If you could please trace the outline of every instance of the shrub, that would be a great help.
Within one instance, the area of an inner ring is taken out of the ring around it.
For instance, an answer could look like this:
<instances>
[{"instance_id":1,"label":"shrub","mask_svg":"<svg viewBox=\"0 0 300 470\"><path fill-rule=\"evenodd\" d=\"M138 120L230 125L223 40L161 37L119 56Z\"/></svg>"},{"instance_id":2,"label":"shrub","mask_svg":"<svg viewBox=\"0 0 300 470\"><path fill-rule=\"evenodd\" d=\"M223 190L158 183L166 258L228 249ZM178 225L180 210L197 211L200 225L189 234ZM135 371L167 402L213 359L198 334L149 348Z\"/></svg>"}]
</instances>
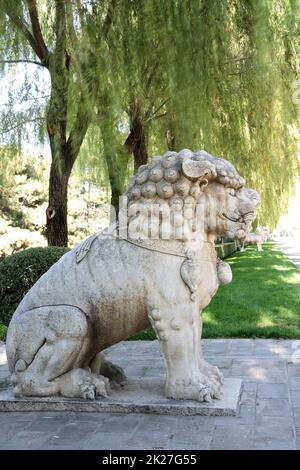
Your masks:
<instances>
[{"instance_id":1,"label":"shrub","mask_svg":"<svg viewBox=\"0 0 300 470\"><path fill-rule=\"evenodd\" d=\"M39 278L43 274L64 254L70 249L63 247L46 247L44 248L30 248L7 257L0 263L0 324L8 325L12 315L23 297Z\"/></svg>"},{"instance_id":2,"label":"shrub","mask_svg":"<svg viewBox=\"0 0 300 470\"><path fill-rule=\"evenodd\" d=\"M7 326L4 325L0 323L0 341L5 341L6 337L7 330Z\"/></svg>"}]
</instances>

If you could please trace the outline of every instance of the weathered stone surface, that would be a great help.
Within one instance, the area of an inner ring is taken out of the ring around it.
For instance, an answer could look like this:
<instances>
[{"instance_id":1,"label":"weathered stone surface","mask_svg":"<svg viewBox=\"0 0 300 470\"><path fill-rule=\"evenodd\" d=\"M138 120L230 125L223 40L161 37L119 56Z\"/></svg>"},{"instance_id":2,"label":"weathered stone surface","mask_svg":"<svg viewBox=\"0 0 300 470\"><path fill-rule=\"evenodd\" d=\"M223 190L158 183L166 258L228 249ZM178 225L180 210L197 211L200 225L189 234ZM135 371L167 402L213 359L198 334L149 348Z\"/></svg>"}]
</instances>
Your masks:
<instances>
[{"instance_id":1,"label":"weathered stone surface","mask_svg":"<svg viewBox=\"0 0 300 470\"><path fill-rule=\"evenodd\" d=\"M282 383L286 382L287 378L285 362L282 358L274 360L267 358L262 358L258 361L254 358L240 359L239 360L233 359L231 371L231 375L233 376L242 378L247 381L254 381L265 383Z\"/></svg>"},{"instance_id":2,"label":"weathered stone surface","mask_svg":"<svg viewBox=\"0 0 300 470\"><path fill-rule=\"evenodd\" d=\"M253 352L254 344L253 340L249 339L243 339L241 340L237 339L235 340L231 340L229 341L229 345L228 354L231 355L236 355L240 356L242 355L247 356L251 356Z\"/></svg>"},{"instance_id":3,"label":"weathered stone surface","mask_svg":"<svg viewBox=\"0 0 300 470\"><path fill-rule=\"evenodd\" d=\"M293 391L299 391L300 393L300 377L298 378L290 378L289 382L290 388Z\"/></svg>"},{"instance_id":4,"label":"weathered stone surface","mask_svg":"<svg viewBox=\"0 0 300 470\"><path fill-rule=\"evenodd\" d=\"M263 438L259 437L254 439L253 446L252 448L256 450L296 450L296 444L294 438L293 440L289 439L271 438Z\"/></svg>"},{"instance_id":5,"label":"weathered stone surface","mask_svg":"<svg viewBox=\"0 0 300 470\"><path fill-rule=\"evenodd\" d=\"M161 157L155 157L133 177L126 195L127 205L119 212L119 225L113 225L100 234L92 236L67 253L42 276L22 300L13 316L7 335L7 356L16 396L59 396L92 400L88 406L93 409L95 397L110 395L110 385L121 384L125 379L122 368L107 362L101 351L152 325L157 335L167 369L165 392L168 398L206 402L219 397L222 383L222 373L203 359L201 348L201 320L198 312L208 305L220 285L230 283L232 276L230 266L217 258L214 242L217 237L243 239L250 229L260 197L254 190L244 187L244 180L228 161L213 156L204 151L195 152L185 149L178 153L169 151ZM224 355L228 348L227 342L219 341L219 350L213 353Z\"/></svg>"},{"instance_id":6,"label":"weathered stone surface","mask_svg":"<svg viewBox=\"0 0 300 470\"><path fill-rule=\"evenodd\" d=\"M166 399L164 395L164 379L150 378L146 378L128 379L127 384L119 390L112 390L108 398L98 398L95 400L89 400L55 397L14 397L11 389L0 391L0 411L72 411L93 412L144 413L176 415L230 416L237 415L239 407L239 400L241 392L241 380L237 379L225 379L221 397L220 399L209 403L200 403L196 401L188 400L178 400Z\"/></svg>"},{"instance_id":7,"label":"weathered stone surface","mask_svg":"<svg viewBox=\"0 0 300 470\"><path fill-rule=\"evenodd\" d=\"M284 417L292 416L292 410L288 399L283 398L279 399L271 398L263 398L257 400L257 406L256 411L257 415L273 416Z\"/></svg>"},{"instance_id":8,"label":"weathered stone surface","mask_svg":"<svg viewBox=\"0 0 300 470\"><path fill-rule=\"evenodd\" d=\"M289 396L289 392L287 384L283 383L259 383L258 386L257 393L257 397L260 398L274 398L278 399L283 398L287 399Z\"/></svg>"},{"instance_id":9,"label":"weathered stone surface","mask_svg":"<svg viewBox=\"0 0 300 470\"><path fill-rule=\"evenodd\" d=\"M265 358L269 356L275 359L276 356L289 359L291 358L291 354L293 350L292 346L294 341L292 340L287 340L283 341L276 339L271 339L267 341L263 339L256 339L255 342L255 352L254 350L255 355L260 357Z\"/></svg>"},{"instance_id":10,"label":"weathered stone surface","mask_svg":"<svg viewBox=\"0 0 300 470\"><path fill-rule=\"evenodd\" d=\"M239 424L239 425L230 423L232 424L216 426L215 432L213 438L210 449L213 450L243 450L247 446L248 449L253 447L252 443L254 430L254 426L250 424Z\"/></svg>"},{"instance_id":11,"label":"weathered stone surface","mask_svg":"<svg viewBox=\"0 0 300 470\"><path fill-rule=\"evenodd\" d=\"M291 391L291 400L294 407L299 408L300 408L300 391Z\"/></svg>"},{"instance_id":12,"label":"weathered stone surface","mask_svg":"<svg viewBox=\"0 0 300 470\"><path fill-rule=\"evenodd\" d=\"M288 440L288 439L292 441L294 437L293 421L291 417L285 417L263 416L259 416L256 422L255 433L255 437L259 438L280 439Z\"/></svg>"}]
</instances>

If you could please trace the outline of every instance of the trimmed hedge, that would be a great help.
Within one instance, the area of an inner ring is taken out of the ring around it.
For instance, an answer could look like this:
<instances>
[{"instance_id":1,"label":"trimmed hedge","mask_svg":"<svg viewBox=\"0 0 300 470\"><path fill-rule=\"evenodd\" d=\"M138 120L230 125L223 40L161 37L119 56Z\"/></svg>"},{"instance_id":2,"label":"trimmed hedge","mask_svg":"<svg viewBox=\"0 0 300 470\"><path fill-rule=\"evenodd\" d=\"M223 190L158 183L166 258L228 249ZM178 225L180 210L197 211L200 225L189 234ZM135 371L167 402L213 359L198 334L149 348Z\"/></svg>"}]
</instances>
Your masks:
<instances>
[{"instance_id":1,"label":"trimmed hedge","mask_svg":"<svg viewBox=\"0 0 300 470\"><path fill-rule=\"evenodd\" d=\"M7 257L0 263L0 333L4 334L5 329L3 329L1 323L7 326L13 313L24 296L28 291L43 274L70 249L63 247L46 247L44 248L30 248Z\"/></svg>"},{"instance_id":2,"label":"trimmed hedge","mask_svg":"<svg viewBox=\"0 0 300 470\"><path fill-rule=\"evenodd\" d=\"M237 242L235 241L231 242L227 242L219 245L214 246L220 259L224 259L225 258L236 251L237 251Z\"/></svg>"}]
</instances>

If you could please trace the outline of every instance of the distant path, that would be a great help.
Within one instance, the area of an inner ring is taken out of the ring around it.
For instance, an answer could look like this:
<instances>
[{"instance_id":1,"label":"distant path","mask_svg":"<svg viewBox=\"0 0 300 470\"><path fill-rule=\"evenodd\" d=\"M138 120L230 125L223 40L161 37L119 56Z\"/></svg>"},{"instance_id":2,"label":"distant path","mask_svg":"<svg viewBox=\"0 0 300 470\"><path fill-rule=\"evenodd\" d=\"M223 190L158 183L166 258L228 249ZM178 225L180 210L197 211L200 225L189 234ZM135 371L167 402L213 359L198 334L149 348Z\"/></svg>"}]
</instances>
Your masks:
<instances>
[{"instance_id":1,"label":"distant path","mask_svg":"<svg viewBox=\"0 0 300 470\"><path fill-rule=\"evenodd\" d=\"M300 237L282 237L280 238L275 238L275 240L280 249L282 250L295 265L300 271Z\"/></svg>"}]
</instances>

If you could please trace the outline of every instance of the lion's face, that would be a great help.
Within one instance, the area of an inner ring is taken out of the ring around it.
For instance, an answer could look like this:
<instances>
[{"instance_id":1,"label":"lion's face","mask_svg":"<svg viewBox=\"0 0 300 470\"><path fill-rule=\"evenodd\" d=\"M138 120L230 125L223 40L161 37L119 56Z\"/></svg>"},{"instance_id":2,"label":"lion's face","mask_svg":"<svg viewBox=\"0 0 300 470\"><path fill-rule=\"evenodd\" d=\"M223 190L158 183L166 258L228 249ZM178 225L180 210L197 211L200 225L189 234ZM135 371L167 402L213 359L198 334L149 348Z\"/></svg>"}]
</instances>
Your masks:
<instances>
[{"instance_id":1,"label":"lion's face","mask_svg":"<svg viewBox=\"0 0 300 470\"><path fill-rule=\"evenodd\" d=\"M234 239L234 238L243 239L250 229L251 224L255 217L255 212L260 201L258 193L252 189L244 188L236 189L224 186L216 182L212 182L205 190L205 198L206 228L209 233L214 233L218 236Z\"/></svg>"}]
</instances>

